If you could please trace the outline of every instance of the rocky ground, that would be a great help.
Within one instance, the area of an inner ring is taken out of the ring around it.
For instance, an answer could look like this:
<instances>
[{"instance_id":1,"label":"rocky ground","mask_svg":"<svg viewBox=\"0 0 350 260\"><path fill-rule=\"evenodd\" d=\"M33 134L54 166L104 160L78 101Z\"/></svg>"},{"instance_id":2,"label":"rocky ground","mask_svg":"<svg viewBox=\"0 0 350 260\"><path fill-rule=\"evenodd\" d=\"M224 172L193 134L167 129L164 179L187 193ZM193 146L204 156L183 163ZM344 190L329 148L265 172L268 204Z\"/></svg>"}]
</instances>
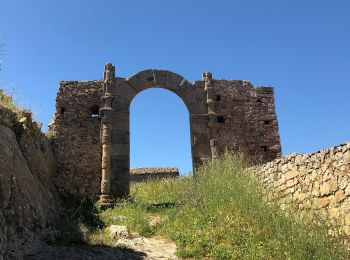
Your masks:
<instances>
[{"instance_id":1,"label":"rocky ground","mask_svg":"<svg viewBox=\"0 0 350 260\"><path fill-rule=\"evenodd\" d=\"M33 260L55 260L70 259L68 260L93 259L101 260L108 259L121 259L125 260L130 259L178 259L175 254L176 252L176 246L173 242L160 238L148 238L142 237L136 234L130 234L125 226L114 226L114 225L109 228L110 233L110 237L115 243L109 246L97 246L87 245L76 247L59 246L44 244L34 253L26 255L24 259Z\"/></svg>"}]
</instances>

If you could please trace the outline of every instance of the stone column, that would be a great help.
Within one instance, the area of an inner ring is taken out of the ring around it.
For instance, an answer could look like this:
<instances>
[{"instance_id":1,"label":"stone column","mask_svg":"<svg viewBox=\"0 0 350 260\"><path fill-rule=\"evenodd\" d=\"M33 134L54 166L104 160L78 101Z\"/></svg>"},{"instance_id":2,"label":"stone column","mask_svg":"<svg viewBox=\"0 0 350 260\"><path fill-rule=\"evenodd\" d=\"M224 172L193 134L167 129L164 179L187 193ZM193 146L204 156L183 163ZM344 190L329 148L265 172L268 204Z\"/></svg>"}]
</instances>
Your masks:
<instances>
[{"instance_id":1,"label":"stone column","mask_svg":"<svg viewBox=\"0 0 350 260\"><path fill-rule=\"evenodd\" d=\"M110 63L106 63L104 70L104 80L103 87L104 95L102 98L102 108L100 109L101 117L102 128L101 141L102 147L101 182L101 192L100 199L98 203L100 207L106 208L111 206L113 201L113 197L111 193L111 139L112 117L113 110L112 105L113 96L112 92L115 87L116 82L115 77L115 67Z\"/></svg>"},{"instance_id":2,"label":"stone column","mask_svg":"<svg viewBox=\"0 0 350 260\"><path fill-rule=\"evenodd\" d=\"M214 160L217 156L217 141L216 139L217 131L216 127L217 115L215 112L215 95L212 80L212 73L210 72L204 72L202 75L204 82L205 87L204 90L206 94L206 102L208 109L208 122L210 142L211 156L212 160Z\"/></svg>"}]
</instances>

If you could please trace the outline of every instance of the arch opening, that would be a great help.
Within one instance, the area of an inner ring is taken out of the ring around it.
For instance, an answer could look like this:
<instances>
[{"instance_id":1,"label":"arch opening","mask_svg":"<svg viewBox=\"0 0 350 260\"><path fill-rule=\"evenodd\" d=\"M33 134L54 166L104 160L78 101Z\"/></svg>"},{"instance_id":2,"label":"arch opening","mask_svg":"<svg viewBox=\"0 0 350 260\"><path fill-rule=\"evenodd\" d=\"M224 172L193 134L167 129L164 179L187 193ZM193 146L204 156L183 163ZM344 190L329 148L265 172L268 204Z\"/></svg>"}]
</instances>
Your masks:
<instances>
[{"instance_id":1,"label":"arch opening","mask_svg":"<svg viewBox=\"0 0 350 260\"><path fill-rule=\"evenodd\" d=\"M133 99L130 105L130 168L169 168L178 167L181 176L192 172L192 157L190 131L190 125L189 112L184 102L178 95L171 91L160 87L143 90L138 93Z\"/></svg>"}]
</instances>

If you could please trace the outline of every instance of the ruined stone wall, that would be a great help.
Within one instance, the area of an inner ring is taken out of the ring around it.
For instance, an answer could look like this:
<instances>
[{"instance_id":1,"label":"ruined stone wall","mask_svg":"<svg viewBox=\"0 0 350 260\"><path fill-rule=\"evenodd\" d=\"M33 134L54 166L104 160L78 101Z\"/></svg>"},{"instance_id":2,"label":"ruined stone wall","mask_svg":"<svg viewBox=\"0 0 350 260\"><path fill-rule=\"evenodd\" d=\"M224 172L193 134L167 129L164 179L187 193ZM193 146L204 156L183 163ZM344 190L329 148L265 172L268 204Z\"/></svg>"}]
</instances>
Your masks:
<instances>
[{"instance_id":1,"label":"ruined stone wall","mask_svg":"<svg viewBox=\"0 0 350 260\"><path fill-rule=\"evenodd\" d=\"M179 177L179 172L178 168L174 167L159 167L155 168L130 168L130 181L135 182L141 182L151 180L159 179L174 178Z\"/></svg>"},{"instance_id":2,"label":"ruined stone wall","mask_svg":"<svg viewBox=\"0 0 350 260\"><path fill-rule=\"evenodd\" d=\"M350 237L350 141L344 144L310 154L292 154L286 157L272 161L260 166L251 169L254 174L261 180L269 199L277 199L277 203L284 209L291 206L299 211L301 216L307 216L311 211L316 213L330 225L332 233L339 231Z\"/></svg>"},{"instance_id":3,"label":"ruined stone wall","mask_svg":"<svg viewBox=\"0 0 350 260\"><path fill-rule=\"evenodd\" d=\"M205 88L205 81L201 80L191 84L182 77L172 72L156 70L148 70L136 74L128 79L116 78L116 85L111 87L114 96L112 104L113 111L111 118L112 135L108 136L113 144L111 160L112 166L122 164L129 167L129 110L128 105L135 94L149 87L161 86L177 93L184 101L190 111L191 125L191 140L193 161L196 165L201 161L201 157L208 157L213 150L218 156L226 151L239 151L251 156L257 156L264 161L270 161L280 156L281 152L277 120L274 107L273 89L269 87L255 87L247 81L235 80L214 80L210 81L211 91L211 98ZM49 127L53 135L53 147L58 166L58 172L55 178L55 184L62 193L83 196L88 196L93 199L100 193L102 152L101 133L101 120L98 113L101 108L103 92L103 81L61 81L57 96L55 117ZM216 114L215 121L207 115L212 109ZM210 148L210 142L214 140L215 146ZM214 95L215 108L211 103ZM112 172L116 176L123 176ZM114 144L116 142L123 142L120 144Z\"/></svg>"},{"instance_id":4,"label":"ruined stone wall","mask_svg":"<svg viewBox=\"0 0 350 260\"><path fill-rule=\"evenodd\" d=\"M216 98L216 102L215 111L218 117L217 119L218 143L219 154L227 150L243 152L249 156L257 156L265 162L273 160L281 155L281 150L277 118L275 113L273 88L269 87L254 87L249 81L235 80L214 80L214 87Z\"/></svg>"},{"instance_id":5,"label":"ruined stone wall","mask_svg":"<svg viewBox=\"0 0 350 260\"><path fill-rule=\"evenodd\" d=\"M102 93L102 81L87 81L83 82L73 81L61 81L56 100L56 110L54 118L48 129L53 133L53 147L58 166L58 172L55 178L55 184L63 194L73 194L83 196L87 195L93 198L98 194L100 189L101 167L100 120L98 116Z\"/></svg>"}]
</instances>

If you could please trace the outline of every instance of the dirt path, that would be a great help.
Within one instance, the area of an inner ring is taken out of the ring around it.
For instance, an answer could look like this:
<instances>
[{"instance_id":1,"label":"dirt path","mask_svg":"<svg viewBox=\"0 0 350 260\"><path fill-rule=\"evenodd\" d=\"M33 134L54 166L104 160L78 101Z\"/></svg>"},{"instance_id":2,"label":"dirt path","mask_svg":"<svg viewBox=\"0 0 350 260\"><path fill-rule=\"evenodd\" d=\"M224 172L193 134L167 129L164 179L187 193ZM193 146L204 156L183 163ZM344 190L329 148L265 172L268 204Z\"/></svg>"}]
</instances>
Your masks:
<instances>
[{"instance_id":1,"label":"dirt path","mask_svg":"<svg viewBox=\"0 0 350 260\"><path fill-rule=\"evenodd\" d=\"M49 245L44 245L36 252L25 257L25 259L32 260L73 260L88 259L86 260L95 259L99 260L116 259L120 260L135 259L135 260L142 259L178 259L175 254L176 250L176 245L169 241L159 238L155 238L136 237L132 238L121 238L116 242L115 247L109 246L95 246L65 247Z\"/></svg>"}]
</instances>

